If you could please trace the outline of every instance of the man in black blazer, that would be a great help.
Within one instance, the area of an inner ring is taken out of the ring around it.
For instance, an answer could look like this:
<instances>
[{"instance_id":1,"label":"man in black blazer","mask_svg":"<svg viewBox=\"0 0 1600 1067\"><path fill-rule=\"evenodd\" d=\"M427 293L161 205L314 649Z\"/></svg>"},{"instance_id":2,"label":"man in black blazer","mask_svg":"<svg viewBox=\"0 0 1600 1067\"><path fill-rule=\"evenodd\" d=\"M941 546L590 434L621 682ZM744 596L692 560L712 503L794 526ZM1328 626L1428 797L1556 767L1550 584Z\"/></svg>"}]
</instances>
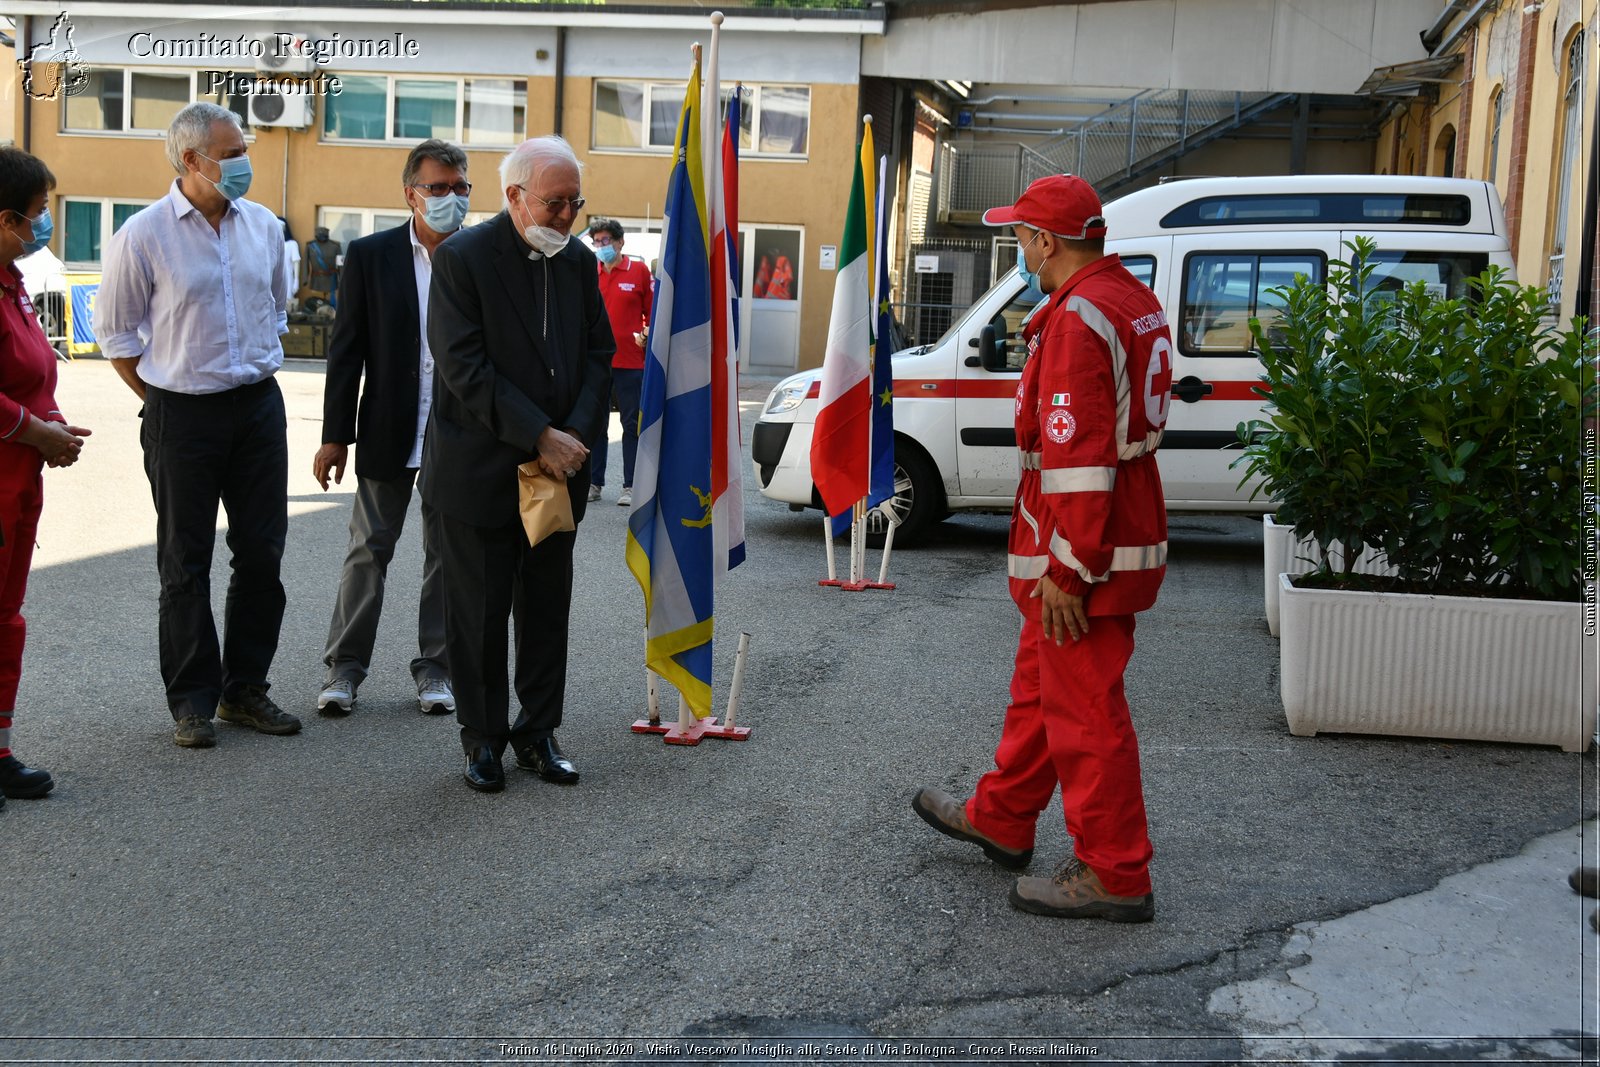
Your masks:
<instances>
[{"instance_id":1,"label":"man in black blazer","mask_svg":"<svg viewBox=\"0 0 1600 1067\"><path fill-rule=\"evenodd\" d=\"M502 753L509 742L519 765L552 782L574 784L579 774L555 742L563 710L575 532L556 533L530 548L518 514L517 466L535 460L548 475L565 480L575 521L583 518L589 475L588 448L608 412L610 365L615 346L597 284L595 255L569 233L582 206L580 165L564 139L550 135L525 141L508 155L499 169L506 207L498 216L449 238L435 253L428 331L437 371L433 411L423 455L423 501L438 511L445 593L447 656L454 680L468 786L484 792L503 789ZM514 724L509 722L506 635L508 614L515 620L515 689L521 708Z\"/></svg>"},{"instance_id":2,"label":"man in black blazer","mask_svg":"<svg viewBox=\"0 0 1600 1067\"><path fill-rule=\"evenodd\" d=\"M327 359L322 446L314 456L312 472L326 491L330 474L341 482L350 443L356 443L357 492L350 523L350 540L339 583L324 658L327 675L316 706L323 715L348 715L358 688L368 673L384 597L386 572L404 523L422 456L424 436L433 397L434 363L426 333L433 252L463 222L468 206L467 156L460 147L438 140L426 140L411 151L402 173L403 194L413 216L403 225L359 239L349 246L339 288L339 308ZM436 533L437 518L425 499L422 507L424 567L418 617L418 655L410 664L421 711L438 714L456 709L445 658L445 607Z\"/></svg>"}]
</instances>

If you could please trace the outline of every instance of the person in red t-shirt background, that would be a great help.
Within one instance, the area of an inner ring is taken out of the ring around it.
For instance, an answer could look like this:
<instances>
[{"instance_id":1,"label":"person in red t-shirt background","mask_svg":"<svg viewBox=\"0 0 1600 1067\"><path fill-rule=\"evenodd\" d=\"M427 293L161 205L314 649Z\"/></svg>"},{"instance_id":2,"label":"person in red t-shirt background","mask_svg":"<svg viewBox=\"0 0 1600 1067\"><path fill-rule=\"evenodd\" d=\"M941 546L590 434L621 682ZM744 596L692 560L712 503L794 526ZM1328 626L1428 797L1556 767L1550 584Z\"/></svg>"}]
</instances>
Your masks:
<instances>
[{"instance_id":1,"label":"person in red t-shirt background","mask_svg":"<svg viewBox=\"0 0 1600 1067\"><path fill-rule=\"evenodd\" d=\"M616 346L612 372L612 400L622 420L623 486L617 502L619 506L630 507L639 427L639 407L644 361L644 349L652 305L653 278L644 262L623 255L624 231L620 223L610 218L591 221L587 232L599 260L598 277L601 295L607 310ZM591 443L591 484L588 500L600 501L605 481L609 419L597 440Z\"/></svg>"},{"instance_id":2,"label":"person in red t-shirt background","mask_svg":"<svg viewBox=\"0 0 1600 1067\"><path fill-rule=\"evenodd\" d=\"M42 466L64 467L76 462L89 430L68 424L55 405L56 354L36 319L15 260L47 245L52 229L47 197L56 180L44 163L24 150L0 146L0 798L42 798L55 784L49 772L25 766L10 751L10 735L27 627L21 612L42 504Z\"/></svg>"}]
</instances>

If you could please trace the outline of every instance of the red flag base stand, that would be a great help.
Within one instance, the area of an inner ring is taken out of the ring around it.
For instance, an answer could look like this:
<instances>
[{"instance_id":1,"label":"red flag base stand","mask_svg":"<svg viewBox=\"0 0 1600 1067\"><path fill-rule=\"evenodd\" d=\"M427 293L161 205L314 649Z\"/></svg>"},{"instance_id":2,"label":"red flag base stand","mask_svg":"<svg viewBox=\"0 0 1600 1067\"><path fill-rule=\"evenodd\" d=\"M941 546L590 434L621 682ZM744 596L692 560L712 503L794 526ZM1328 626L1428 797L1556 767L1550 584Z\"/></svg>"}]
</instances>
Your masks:
<instances>
[{"instance_id":1,"label":"red flag base stand","mask_svg":"<svg viewBox=\"0 0 1600 1067\"><path fill-rule=\"evenodd\" d=\"M727 711L728 723L719 726L716 715L695 720L684 699L680 694L678 722L670 726L663 724L660 717L655 674L647 669L647 694L649 718L634 721L631 732L662 735L665 744L695 746L706 738L745 742L751 734L751 728L732 725L736 714L751 635L747 632L740 635Z\"/></svg>"},{"instance_id":2,"label":"red flag base stand","mask_svg":"<svg viewBox=\"0 0 1600 1067\"><path fill-rule=\"evenodd\" d=\"M687 730L677 723L669 725L647 719L637 720L632 726L632 732L663 735L663 741L667 744L695 746L706 738L740 741L748 740L751 728L735 726L719 726L717 716L709 716L691 723Z\"/></svg>"}]
</instances>

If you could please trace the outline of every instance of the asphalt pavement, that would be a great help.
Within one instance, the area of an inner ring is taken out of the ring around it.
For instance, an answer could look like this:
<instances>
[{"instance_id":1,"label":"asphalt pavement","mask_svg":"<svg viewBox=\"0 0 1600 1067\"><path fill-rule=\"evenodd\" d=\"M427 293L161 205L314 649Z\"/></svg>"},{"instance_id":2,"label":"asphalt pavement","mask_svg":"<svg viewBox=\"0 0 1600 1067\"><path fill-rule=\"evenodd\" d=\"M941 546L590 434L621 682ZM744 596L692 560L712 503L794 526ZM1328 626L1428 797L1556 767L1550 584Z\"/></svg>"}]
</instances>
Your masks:
<instances>
[{"instance_id":1,"label":"asphalt pavement","mask_svg":"<svg viewBox=\"0 0 1600 1067\"><path fill-rule=\"evenodd\" d=\"M373 671L347 720L314 714L354 479L324 494L309 473L320 435L321 365L292 362L280 376L289 408L291 522L283 575L289 599L271 695L306 721L299 736L269 738L221 723L215 750L175 748L157 669L154 520L137 437L137 402L103 361L63 364L58 398L71 419L96 431L77 467L50 472L27 610L30 629L13 741L19 756L56 774L54 794L0 810L7 916L0 944L0 1061L219 1060L618 1062L1324 1062L1595 1061L1597 965L1590 910L1564 883L1582 855L1594 861L1595 758L1541 747L1362 736L1290 737L1278 696L1277 648L1262 617L1260 521L1246 516L1173 515L1168 576L1158 606L1141 616L1127 686L1141 740L1158 916L1142 926L1051 920L1011 910L1008 874L921 823L908 801L923 784L965 795L992 761L1018 625L1004 582L1005 518L964 515L891 561L892 593L823 590L820 520L745 491L749 561L729 577L718 613L719 700L741 629L753 635L739 718L751 739L678 749L628 729L643 712L642 598L622 559L626 511L614 504L621 467L579 531L566 722L559 735L583 782L563 789L512 768L503 795L467 790L453 721L419 714L409 676L420 565L415 509L393 565ZM1042 821L1033 873L1045 873L1066 854L1066 832L1055 804ZM212 582L220 619L227 553L220 535ZM770 382L745 383L747 427Z\"/></svg>"}]
</instances>

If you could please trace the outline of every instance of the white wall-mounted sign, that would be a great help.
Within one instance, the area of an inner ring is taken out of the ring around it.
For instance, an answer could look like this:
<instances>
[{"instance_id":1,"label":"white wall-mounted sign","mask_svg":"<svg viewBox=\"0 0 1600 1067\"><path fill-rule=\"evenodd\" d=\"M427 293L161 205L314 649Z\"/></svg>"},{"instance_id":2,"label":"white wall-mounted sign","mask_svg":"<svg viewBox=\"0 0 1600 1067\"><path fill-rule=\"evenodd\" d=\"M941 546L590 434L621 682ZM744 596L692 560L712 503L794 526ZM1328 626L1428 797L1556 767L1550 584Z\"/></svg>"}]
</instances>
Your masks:
<instances>
[{"instance_id":1,"label":"white wall-mounted sign","mask_svg":"<svg viewBox=\"0 0 1600 1067\"><path fill-rule=\"evenodd\" d=\"M916 273L920 274L937 273L939 269L939 257L935 254L917 254L915 258L914 268Z\"/></svg>"},{"instance_id":2,"label":"white wall-mounted sign","mask_svg":"<svg viewBox=\"0 0 1600 1067\"><path fill-rule=\"evenodd\" d=\"M819 269L828 270L837 270L837 245L821 245L819 252Z\"/></svg>"}]
</instances>

